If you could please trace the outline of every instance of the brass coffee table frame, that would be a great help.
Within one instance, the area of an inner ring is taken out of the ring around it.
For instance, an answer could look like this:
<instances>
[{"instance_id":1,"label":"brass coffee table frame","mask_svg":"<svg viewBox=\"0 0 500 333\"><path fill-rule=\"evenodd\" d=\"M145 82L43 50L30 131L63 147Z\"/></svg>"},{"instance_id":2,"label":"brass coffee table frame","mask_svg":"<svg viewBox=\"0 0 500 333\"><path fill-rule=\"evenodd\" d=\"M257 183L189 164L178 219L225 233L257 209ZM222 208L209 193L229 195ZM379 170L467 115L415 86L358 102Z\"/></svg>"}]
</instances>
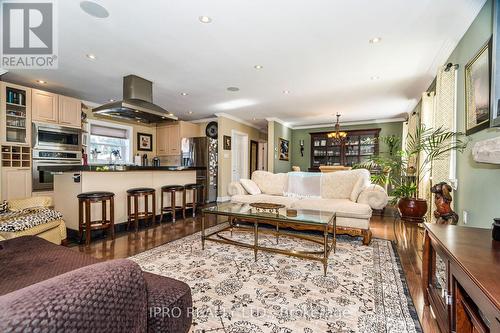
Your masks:
<instances>
[{"instance_id":1,"label":"brass coffee table frame","mask_svg":"<svg viewBox=\"0 0 500 333\"><path fill-rule=\"evenodd\" d=\"M328 223L320 224L321 223L314 224L310 222L302 222L299 220L286 220L280 221L277 217L273 219L263 216L249 215L248 217L234 216L237 215L228 212L212 211L204 210L202 218L201 233L202 249L204 250L206 240L253 249L256 262L258 251L263 251L282 254L300 258L323 262L324 275L327 276L328 258L331 251L335 253L336 247L336 215L333 213ZM258 240L259 233L272 234L276 235L276 243L279 244L279 236L284 235L313 242L319 244L323 245L323 251L303 251L289 250L260 246ZM205 225L205 220L208 215L221 216L228 216L229 225L222 229L206 234ZM240 232L254 232L254 243L250 244L233 240L220 234L225 231L230 231L232 237L233 231ZM284 231L279 228L288 228L301 231L319 231L323 233L323 236L312 236ZM259 229L260 224L270 225L275 227L275 229ZM240 223L247 223L254 226L239 225ZM333 236L329 243L329 235Z\"/></svg>"}]
</instances>

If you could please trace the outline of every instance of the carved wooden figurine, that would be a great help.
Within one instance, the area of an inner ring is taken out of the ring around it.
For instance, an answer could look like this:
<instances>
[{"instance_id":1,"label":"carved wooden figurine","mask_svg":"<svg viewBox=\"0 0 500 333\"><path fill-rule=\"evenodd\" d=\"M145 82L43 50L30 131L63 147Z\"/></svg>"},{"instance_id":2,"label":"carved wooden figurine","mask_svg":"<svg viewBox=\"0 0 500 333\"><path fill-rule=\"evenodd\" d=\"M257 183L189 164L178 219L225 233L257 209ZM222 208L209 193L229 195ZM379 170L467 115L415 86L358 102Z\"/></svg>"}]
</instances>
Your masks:
<instances>
[{"instance_id":1,"label":"carved wooden figurine","mask_svg":"<svg viewBox=\"0 0 500 333\"><path fill-rule=\"evenodd\" d=\"M452 197L450 193L452 191L452 187L445 182L441 182L431 187L431 192L435 194L435 198L434 201L436 206L436 210L433 213L436 219L436 223L441 224L450 224L455 225L458 221L458 215L451 209L450 204L452 201Z\"/></svg>"}]
</instances>

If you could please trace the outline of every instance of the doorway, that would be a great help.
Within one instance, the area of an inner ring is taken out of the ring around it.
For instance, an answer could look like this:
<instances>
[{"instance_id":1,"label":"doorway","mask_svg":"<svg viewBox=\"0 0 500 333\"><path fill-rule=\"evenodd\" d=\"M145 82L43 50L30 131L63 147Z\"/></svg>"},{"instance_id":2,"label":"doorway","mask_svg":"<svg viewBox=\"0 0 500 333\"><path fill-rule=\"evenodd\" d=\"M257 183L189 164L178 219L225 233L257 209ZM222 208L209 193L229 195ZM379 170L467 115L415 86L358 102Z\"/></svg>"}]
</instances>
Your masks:
<instances>
[{"instance_id":1,"label":"doorway","mask_svg":"<svg viewBox=\"0 0 500 333\"><path fill-rule=\"evenodd\" d=\"M267 142L263 141L259 141L258 144L258 152L257 165L257 169L260 170L267 171Z\"/></svg>"},{"instance_id":2,"label":"doorway","mask_svg":"<svg viewBox=\"0 0 500 333\"><path fill-rule=\"evenodd\" d=\"M231 138L232 144L231 143L232 157L232 181L238 181L243 178L249 178L249 151L248 134L232 130L232 134Z\"/></svg>"},{"instance_id":3,"label":"doorway","mask_svg":"<svg viewBox=\"0 0 500 333\"><path fill-rule=\"evenodd\" d=\"M257 141L251 140L250 143L250 173L249 171L250 176L252 175L254 171L258 170L259 162L259 149L258 151L259 144Z\"/></svg>"}]
</instances>

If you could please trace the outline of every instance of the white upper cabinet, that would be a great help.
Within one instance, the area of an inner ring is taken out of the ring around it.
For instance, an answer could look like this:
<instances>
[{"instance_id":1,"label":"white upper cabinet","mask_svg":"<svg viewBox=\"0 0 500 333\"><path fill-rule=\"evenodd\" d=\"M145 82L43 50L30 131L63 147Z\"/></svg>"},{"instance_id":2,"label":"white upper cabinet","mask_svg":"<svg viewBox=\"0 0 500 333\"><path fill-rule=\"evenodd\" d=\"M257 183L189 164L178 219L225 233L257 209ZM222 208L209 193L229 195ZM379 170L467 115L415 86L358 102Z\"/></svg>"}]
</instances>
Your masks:
<instances>
[{"instance_id":1,"label":"white upper cabinet","mask_svg":"<svg viewBox=\"0 0 500 333\"><path fill-rule=\"evenodd\" d=\"M58 95L53 93L48 92L34 89L32 89L32 120L35 121L49 123L58 123L59 114Z\"/></svg>"},{"instance_id":2,"label":"white upper cabinet","mask_svg":"<svg viewBox=\"0 0 500 333\"><path fill-rule=\"evenodd\" d=\"M59 110L58 119L60 124L64 126L74 127L81 128L81 101L77 99L69 97L59 95Z\"/></svg>"}]
</instances>

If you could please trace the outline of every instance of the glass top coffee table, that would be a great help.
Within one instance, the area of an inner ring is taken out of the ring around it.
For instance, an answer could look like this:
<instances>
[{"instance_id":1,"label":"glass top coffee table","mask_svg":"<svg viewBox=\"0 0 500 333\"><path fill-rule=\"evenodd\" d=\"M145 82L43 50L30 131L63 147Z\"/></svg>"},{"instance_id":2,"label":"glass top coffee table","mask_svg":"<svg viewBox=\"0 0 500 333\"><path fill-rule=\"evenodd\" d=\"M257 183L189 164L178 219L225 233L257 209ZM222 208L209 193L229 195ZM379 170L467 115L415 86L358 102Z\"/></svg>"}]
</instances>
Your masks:
<instances>
[{"instance_id":1,"label":"glass top coffee table","mask_svg":"<svg viewBox=\"0 0 500 333\"><path fill-rule=\"evenodd\" d=\"M256 261L258 251L264 251L283 254L300 258L319 261L323 263L324 273L326 277L328 257L331 251L335 252L336 242L336 213L312 210L299 210L288 211L284 208L266 211L253 207L248 204L234 203L224 203L203 209L202 228L201 232L202 250L205 246L205 241L211 241L239 246L253 249ZM276 235L276 243L279 244L280 235L297 238L322 245L322 251L298 251L294 249L283 249L263 246L259 245L259 233L270 233ZM205 221L208 215L223 216L228 216L228 226L206 234ZM230 231L232 237L233 231L240 231L253 232L254 239L253 243L242 242L229 238L222 234L225 231ZM320 235L292 232L288 229L299 231L309 231L320 232ZM275 228L258 228L262 225L272 226Z\"/></svg>"}]
</instances>

